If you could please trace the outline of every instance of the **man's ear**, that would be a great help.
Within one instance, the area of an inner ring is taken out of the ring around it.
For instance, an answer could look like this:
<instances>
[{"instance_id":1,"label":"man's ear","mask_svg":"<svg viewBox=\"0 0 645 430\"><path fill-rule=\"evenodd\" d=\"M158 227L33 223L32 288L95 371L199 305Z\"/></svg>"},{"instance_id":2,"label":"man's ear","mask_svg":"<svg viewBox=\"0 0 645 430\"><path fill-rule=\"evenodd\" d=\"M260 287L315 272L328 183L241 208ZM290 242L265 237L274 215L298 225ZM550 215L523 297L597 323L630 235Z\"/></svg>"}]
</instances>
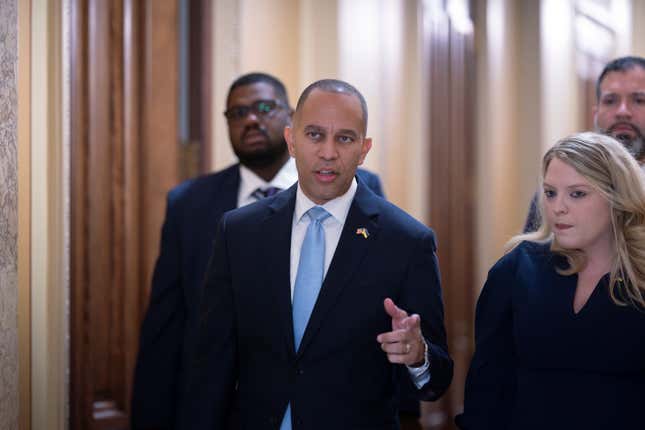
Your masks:
<instances>
[{"instance_id":1,"label":"man's ear","mask_svg":"<svg viewBox=\"0 0 645 430\"><path fill-rule=\"evenodd\" d=\"M361 154L358 165L362 165L366 156L370 150L372 146L372 138L364 138L362 143Z\"/></svg>"}]
</instances>

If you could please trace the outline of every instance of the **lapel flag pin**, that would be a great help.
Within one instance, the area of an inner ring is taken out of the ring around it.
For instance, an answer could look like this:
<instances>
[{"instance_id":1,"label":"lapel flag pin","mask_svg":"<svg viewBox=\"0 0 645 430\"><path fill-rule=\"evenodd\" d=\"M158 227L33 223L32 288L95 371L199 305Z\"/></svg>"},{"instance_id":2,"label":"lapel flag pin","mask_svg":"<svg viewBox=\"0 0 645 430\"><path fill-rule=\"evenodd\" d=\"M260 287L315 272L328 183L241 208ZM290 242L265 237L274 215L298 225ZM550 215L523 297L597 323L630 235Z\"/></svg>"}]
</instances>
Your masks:
<instances>
[{"instance_id":1,"label":"lapel flag pin","mask_svg":"<svg viewBox=\"0 0 645 430\"><path fill-rule=\"evenodd\" d=\"M367 239L369 235L369 233L367 229L363 227L356 229L356 234L358 235L362 235L363 237Z\"/></svg>"}]
</instances>

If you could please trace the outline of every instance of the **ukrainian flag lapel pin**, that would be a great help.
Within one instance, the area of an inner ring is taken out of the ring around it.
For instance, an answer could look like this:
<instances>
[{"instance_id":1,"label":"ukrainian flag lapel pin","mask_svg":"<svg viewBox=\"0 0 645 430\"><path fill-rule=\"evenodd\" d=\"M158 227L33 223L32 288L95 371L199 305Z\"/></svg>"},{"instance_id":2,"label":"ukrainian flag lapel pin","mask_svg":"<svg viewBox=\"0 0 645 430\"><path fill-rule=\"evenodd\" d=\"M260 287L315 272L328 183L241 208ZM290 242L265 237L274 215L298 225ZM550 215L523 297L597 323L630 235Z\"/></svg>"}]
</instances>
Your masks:
<instances>
[{"instance_id":1,"label":"ukrainian flag lapel pin","mask_svg":"<svg viewBox=\"0 0 645 430\"><path fill-rule=\"evenodd\" d=\"M368 230L366 228L362 227L356 230L356 235L361 235L366 239L368 238L369 234Z\"/></svg>"}]
</instances>

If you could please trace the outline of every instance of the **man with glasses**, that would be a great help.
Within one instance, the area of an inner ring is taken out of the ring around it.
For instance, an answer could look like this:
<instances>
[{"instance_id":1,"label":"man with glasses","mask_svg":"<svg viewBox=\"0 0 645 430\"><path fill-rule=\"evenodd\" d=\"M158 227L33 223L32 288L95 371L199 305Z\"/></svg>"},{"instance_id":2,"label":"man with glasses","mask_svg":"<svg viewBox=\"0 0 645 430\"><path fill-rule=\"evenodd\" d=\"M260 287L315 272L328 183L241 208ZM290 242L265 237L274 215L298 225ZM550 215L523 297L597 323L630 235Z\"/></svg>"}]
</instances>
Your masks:
<instances>
[{"instance_id":1,"label":"man with glasses","mask_svg":"<svg viewBox=\"0 0 645 430\"><path fill-rule=\"evenodd\" d=\"M191 334L195 331L201 286L207 266L218 222L224 212L246 205L290 187L298 179L295 163L289 154L283 133L286 126L290 125L293 111L289 105L285 87L277 78L263 73L252 73L241 76L230 86L225 113L231 144L239 163L215 173L186 181L169 192L166 215L162 233L160 253L154 271L149 306L141 330L140 347L135 371L131 413L133 429L174 429L178 405L183 394L186 369L186 353L189 349ZM357 174L376 194L383 195L378 176L362 170Z\"/></svg>"}]
</instances>

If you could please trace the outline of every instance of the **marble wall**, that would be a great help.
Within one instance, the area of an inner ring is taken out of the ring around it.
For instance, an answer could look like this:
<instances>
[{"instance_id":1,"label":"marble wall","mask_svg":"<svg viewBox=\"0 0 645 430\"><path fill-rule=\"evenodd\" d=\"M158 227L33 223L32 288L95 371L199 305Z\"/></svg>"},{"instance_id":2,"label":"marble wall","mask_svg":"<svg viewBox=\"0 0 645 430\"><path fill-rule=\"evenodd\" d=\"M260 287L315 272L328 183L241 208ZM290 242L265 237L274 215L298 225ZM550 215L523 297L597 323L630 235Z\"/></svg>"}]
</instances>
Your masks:
<instances>
[{"instance_id":1,"label":"marble wall","mask_svg":"<svg viewBox=\"0 0 645 430\"><path fill-rule=\"evenodd\" d=\"M0 0L0 429L13 430L18 428L18 354L17 323L17 175L17 8L17 0Z\"/></svg>"}]
</instances>

